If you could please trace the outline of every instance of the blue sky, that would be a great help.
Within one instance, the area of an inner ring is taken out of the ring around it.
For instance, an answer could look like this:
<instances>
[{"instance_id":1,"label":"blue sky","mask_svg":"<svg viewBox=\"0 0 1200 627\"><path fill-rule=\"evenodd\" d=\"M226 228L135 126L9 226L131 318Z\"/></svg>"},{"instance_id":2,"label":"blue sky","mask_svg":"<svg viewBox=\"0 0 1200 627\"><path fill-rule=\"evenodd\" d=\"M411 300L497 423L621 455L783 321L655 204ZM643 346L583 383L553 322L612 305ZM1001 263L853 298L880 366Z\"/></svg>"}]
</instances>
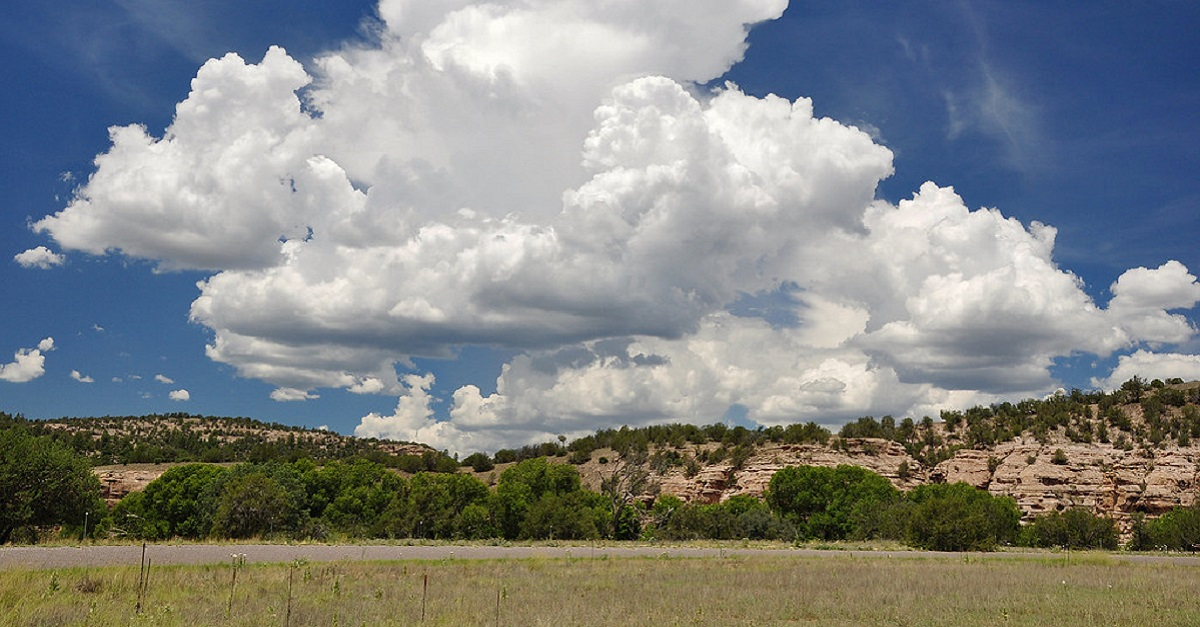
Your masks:
<instances>
[{"instance_id":1,"label":"blue sky","mask_svg":"<svg viewBox=\"0 0 1200 627\"><path fill-rule=\"evenodd\" d=\"M951 406L1111 384L1134 375L1200 378L1197 318L1200 210L1200 50L1193 44L1200 11L1193 3L790 3L773 0L589 4L585 2L427 3L119 2L18 6L0 28L6 86L0 196L1 275L8 305L0 316L0 410L38 417L186 412L230 415L428 442L468 453L622 424L733 419L756 425L812 420L831 425L864 414L920 414Z\"/></svg>"}]
</instances>

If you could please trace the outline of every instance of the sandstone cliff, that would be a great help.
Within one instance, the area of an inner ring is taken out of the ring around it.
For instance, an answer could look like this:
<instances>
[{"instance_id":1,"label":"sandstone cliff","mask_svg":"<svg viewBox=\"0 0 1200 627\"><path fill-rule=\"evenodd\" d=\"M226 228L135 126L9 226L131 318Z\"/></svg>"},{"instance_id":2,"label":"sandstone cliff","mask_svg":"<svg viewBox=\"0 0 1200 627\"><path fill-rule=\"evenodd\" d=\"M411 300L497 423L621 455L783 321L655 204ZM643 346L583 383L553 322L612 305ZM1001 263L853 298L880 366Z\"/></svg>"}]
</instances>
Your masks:
<instances>
[{"instance_id":1,"label":"sandstone cliff","mask_svg":"<svg viewBox=\"0 0 1200 627\"><path fill-rule=\"evenodd\" d=\"M1081 507L1114 519L1125 532L1134 514L1159 515L1174 507L1195 505L1200 488L1197 472L1200 454L1200 382L1087 396L1076 392L1044 401L1026 401L942 415L950 421L897 424L886 418L892 437L832 437L825 443L789 444L761 437L751 445L738 445L733 454L720 442L649 445L645 470L650 478L642 498L649 502L659 493L673 494L688 502L716 503L741 494L762 496L775 472L790 465L836 466L844 463L863 467L889 479L898 489L907 490L928 482L963 482L1015 500L1027 521L1048 512ZM97 467L106 498L111 503L154 480L167 466ZM601 448L575 459L584 483L593 490L623 462L613 449ZM427 449L420 444L374 443L392 454L416 454ZM497 464L494 469L476 475L492 484L510 464ZM550 460L567 464L566 454Z\"/></svg>"}]
</instances>

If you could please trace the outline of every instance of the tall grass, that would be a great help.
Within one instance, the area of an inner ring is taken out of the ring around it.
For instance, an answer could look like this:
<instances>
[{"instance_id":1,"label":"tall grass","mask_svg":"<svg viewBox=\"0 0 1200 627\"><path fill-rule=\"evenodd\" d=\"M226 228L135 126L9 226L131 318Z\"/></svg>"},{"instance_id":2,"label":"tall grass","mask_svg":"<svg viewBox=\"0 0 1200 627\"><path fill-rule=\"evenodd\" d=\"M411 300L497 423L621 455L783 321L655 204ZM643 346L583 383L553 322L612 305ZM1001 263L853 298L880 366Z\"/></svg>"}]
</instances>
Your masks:
<instances>
[{"instance_id":1,"label":"tall grass","mask_svg":"<svg viewBox=\"0 0 1200 627\"><path fill-rule=\"evenodd\" d=\"M739 557L700 559L547 559L475 561L248 564L241 568L235 595L230 605L231 564L154 567L153 584L145 592L140 615L135 615L139 567L2 571L0 577L0 625L355 625L421 625L448 625L980 625L1099 625L1200 624L1200 568L1126 563L1099 558L982 560L896 559L834 555L825 557Z\"/></svg>"}]
</instances>

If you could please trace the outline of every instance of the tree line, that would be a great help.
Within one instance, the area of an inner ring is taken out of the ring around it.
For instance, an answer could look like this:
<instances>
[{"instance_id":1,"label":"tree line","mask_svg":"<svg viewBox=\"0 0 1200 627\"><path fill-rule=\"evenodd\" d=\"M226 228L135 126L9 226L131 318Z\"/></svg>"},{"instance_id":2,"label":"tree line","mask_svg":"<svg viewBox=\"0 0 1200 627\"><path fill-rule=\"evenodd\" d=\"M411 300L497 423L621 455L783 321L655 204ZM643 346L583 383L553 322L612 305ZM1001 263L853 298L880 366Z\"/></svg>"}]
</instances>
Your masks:
<instances>
[{"instance_id":1,"label":"tree line","mask_svg":"<svg viewBox=\"0 0 1200 627\"><path fill-rule=\"evenodd\" d=\"M458 472L460 465L457 460L444 451L429 449L420 452L390 454L379 439L350 437L327 431L263 422L244 417L226 418L177 413L134 416L90 418L63 418L50 421L35 420L0 412L0 429L15 428L58 442L85 457L94 465L146 463L177 463L196 462L215 463L313 460L319 463L339 459L364 458L410 473L421 471L442 472Z\"/></svg>"},{"instance_id":2,"label":"tree line","mask_svg":"<svg viewBox=\"0 0 1200 627\"><path fill-rule=\"evenodd\" d=\"M1048 513L1023 526L1014 501L962 483L922 485L907 492L898 491L886 478L858 466L790 466L775 473L763 498L743 494L718 503L685 503L673 495L659 495L650 502L635 498L647 475L643 465L617 462L598 493L583 486L577 467L540 457L523 460L502 472L493 488L471 474L420 471L408 478L377 462L363 458L333 461L319 466L311 460L223 465L192 463L171 468L141 491L131 493L109 510L99 496L99 483L85 459L58 442L17 429L2 429L0 439L0 542L35 541L40 533L56 527L64 537L116 537L151 540L264 537L321 540L359 538L467 540L492 539L521 540L633 540L760 539L796 542L889 539L919 548L948 551L985 551L1008 545L1116 549L1118 536L1114 521L1080 508ZM1200 506L1179 507L1156 519L1135 518L1130 548L1191 550L1200 540Z\"/></svg>"},{"instance_id":3,"label":"tree line","mask_svg":"<svg viewBox=\"0 0 1200 627\"><path fill-rule=\"evenodd\" d=\"M827 444L839 448L854 438L880 438L900 443L917 463L930 469L962 448L986 448L1029 432L1045 444L1056 431L1077 443L1107 443L1126 450L1161 448L1173 443L1184 447L1200 436L1200 386L1184 387L1181 379L1146 381L1136 376L1112 392L1073 390L1047 398L997 403L941 412L939 417L903 418L865 416L844 425L836 434L815 422L756 428L718 423L708 425L672 424L603 429L572 440L560 435L557 440L487 453L475 451L461 460L443 451L401 454L389 453L386 442L243 418L215 418L178 413L137 417L65 418L52 421L29 420L0 412L0 428L19 427L64 443L96 464L211 462L215 463L313 460L319 463L340 459L365 458L405 472L456 472L460 466L487 473L497 466L540 457L566 457L571 464L586 464L597 450L647 453L657 473L679 465L691 477L705 465L729 462L737 469L758 447L768 444Z\"/></svg>"},{"instance_id":4,"label":"tree line","mask_svg":"<svg viewBox=\"0 0 1200 627\"><path fill-rule=\"evenodd\" d=\"M843 426L837 435L814 423L754 429L718 424L700 427L676 424L601 430L586 437L471 455L461 460L430 449L421 454L393 455L372 441L243 419L214 419L178 414L137 418L70 419L77 430L0 413L0 542L36 537L36 530L61 525L65 533L101 533L145 539L275 536L320 539L338 537L470 539L731 539L830 540L883 538L943 550L985 550L1006 544L1115 547L1114 523L1082 509L1051 513L1023 526L1015 503L965 485L925 485L903 494L882 477L858 467L790 467L775 474L764 497L739 496L717 504L685 503L668 494L642 501L650 476L680 465L691 475L703 464L730 463L736 468L764 443L844 445L851 438L883 438L900 443L922 464L935 464L961 446L983 447L1021 433L1064 430L1070 439L1156 446L1200 436L1199 388L1135 378L1111 393L1073 391L1048 398L941 412L941 421L864 417ZM231 467L196 462L171 469L143 491L128 495L109 513L99 500L99 486L88 465L104 459L135 459L144 450L159 450L156 461L239 461ZM1180 508L1156 519L1135 518L1131 548L1189 548L1200 543L1200 509ZM599 458L607 474L598 493L583 486L576 466L609 449L614 459ZM509 464L492 487L459 468L491 473L497 464ZM138 425L132 434L113 427L125 419ZM277 431L270 439L253 431L266 426ZM1140 406L1136 422L1126 410L1131 403Z\"/></svg>"}]
</instances>

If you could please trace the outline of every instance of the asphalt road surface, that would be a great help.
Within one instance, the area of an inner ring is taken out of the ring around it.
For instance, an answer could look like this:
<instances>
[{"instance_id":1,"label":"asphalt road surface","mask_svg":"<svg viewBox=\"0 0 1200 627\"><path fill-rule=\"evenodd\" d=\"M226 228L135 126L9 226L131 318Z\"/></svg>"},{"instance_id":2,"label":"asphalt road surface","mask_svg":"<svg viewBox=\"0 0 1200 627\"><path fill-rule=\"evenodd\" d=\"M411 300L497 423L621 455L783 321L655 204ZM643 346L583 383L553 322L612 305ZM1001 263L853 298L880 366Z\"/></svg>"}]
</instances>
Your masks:
<instances>
[{"instance_id":1,"label":"asphalt road surface","mask_svg":"<svg viewBox=\"0 0 1200 627\"><path fill-rule=\"evenodd\" d=\"M245 563L287 563L300 558L311 562L429 560L475 560L553 558L594 559L599 558L706 558L734 556L743 557L826 557L849 556L888 559L1011 559L1071 559L1068 553L1001 552L991 553L953 553L918 551L853 551L786 548L776 549L692 547L684 546L592 546L588 545L558 546L341 545L293 544L154 544L146 546L145 556L154 565L205 564L230 562L235 554L244 555ZM142 557L142 545L89 545L52 547L25 546L0 548L0 569L54 569L58 568L139 565ZM1175 554L1135 554L1109 553L1111 559L1122 561L1200 566L1200 557Z\"/></svg>"}]
</instances>

